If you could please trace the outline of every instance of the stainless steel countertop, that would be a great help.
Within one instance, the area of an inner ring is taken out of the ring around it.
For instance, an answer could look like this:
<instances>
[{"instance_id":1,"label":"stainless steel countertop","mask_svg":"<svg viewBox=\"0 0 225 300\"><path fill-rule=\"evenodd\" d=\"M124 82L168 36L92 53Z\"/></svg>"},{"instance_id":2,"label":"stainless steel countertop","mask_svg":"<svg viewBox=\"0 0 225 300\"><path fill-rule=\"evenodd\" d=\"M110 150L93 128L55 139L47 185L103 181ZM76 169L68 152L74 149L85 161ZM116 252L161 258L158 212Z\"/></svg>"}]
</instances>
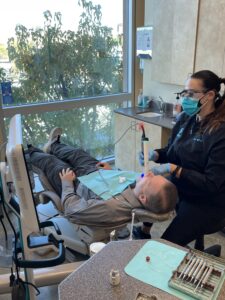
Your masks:
<instances>
[{"instance_id":1,"label":"stainless steel countertop","mask_svg":"<svg viewBox=\"0 0 225 300\"><path fill-rule=\"evenodd\" d=\"M163 116L149 117L141 116L140 113L148 112L152 112L154 111L148 108L134 107L130 107L132 108L120 108L115 110L114 112L128 117L131 117L138 120L148 123L160 126L168 129L172 129L174 125L174 118L169 117L162 115Z\"/></svg>"}]
</instances>

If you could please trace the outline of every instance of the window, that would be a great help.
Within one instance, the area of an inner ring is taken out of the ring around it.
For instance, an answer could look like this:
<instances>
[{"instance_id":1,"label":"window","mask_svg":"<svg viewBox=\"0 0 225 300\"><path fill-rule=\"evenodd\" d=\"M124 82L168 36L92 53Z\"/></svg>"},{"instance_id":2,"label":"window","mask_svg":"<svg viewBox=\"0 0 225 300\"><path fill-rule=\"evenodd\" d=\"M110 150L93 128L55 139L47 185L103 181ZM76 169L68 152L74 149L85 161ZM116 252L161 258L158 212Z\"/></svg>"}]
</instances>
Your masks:
<instances>
[{"instance_id":1,"label":"window","mask_svg":"<svg viewBox=\"0 0 225 300\"><path fill-rule=\"evenodd\" d=\"M114 122L113 111L121 105L112 102L111 104L101 105L85 106L68 111L47 112L43 113L24 115L22 119L23 129L23 139L25 147L30 143L40 148L42 148L46 142L50 131L55 127L60 127L64 130L61 138L61 142L71 145L83 148L93 156L99 159L107 158L112 156L114 152ZM8 129L9 118L7 118L6 123Z\"/></svg>"},{"instance_id":2,"label":"window","mask_svg":"<svg viewBox=\"0 0 225 300\"><path fill-rule=\"evenodd\" d=\"M59 100L126 92L123 87L123 0L114 0L113 4L105 0L80 1L72 0L65 2L48 0L43 3L36 1L21 0L17 2L7 1L2 4L8 11L12 7L18 12L15 17L11 16L0 20L1 36L1 68L3 105L10 105ZM5 30L6 23L10 30Z\"/></svg>"},{"instance_id":3,"label":"window","mask_svg":"<svg viewBox=\"0 0 225 300\"><path fill-rule=\"evenodd\" d=\"M126 0L116 0L112 1L104 0L69 0L65 1L57 0L35 1L23 0L17 1L9 0L2 3L1 8L5 13L0 20L0 86L2 102L2 115L6 118L18 113L25 114L24 118L25 124L24 133L28 134L30 126L30 132L39 130L33 137L36 144L42 145L44 137L43 133L50 125L50 121L46 122L46 118L52 121L52 126L58 124L57 120L61 119L60 127L67 126L69 120L73 119L72 114L77 115L77 119L81 120L79 133L83 130L84 122L84 110L87 118L95 112L96 116L94 126L96 133L100 128L98 122L103 122L102 111L107 112L108 125L101 127L108 128L108 134L112 134L113 114L113 108L120 106L125 101L131 100L131 80L129 67L131 59L130 51L131 9L132 1ZM77 138L71 131L68 135L74 136L74 142ZM108 155L110 151L102 152ZM90 147L97 149L97 145ZM97 137L95 142L99 144ZM67 128L72 129L72 125Z\"/></svg>"}]
</instances>

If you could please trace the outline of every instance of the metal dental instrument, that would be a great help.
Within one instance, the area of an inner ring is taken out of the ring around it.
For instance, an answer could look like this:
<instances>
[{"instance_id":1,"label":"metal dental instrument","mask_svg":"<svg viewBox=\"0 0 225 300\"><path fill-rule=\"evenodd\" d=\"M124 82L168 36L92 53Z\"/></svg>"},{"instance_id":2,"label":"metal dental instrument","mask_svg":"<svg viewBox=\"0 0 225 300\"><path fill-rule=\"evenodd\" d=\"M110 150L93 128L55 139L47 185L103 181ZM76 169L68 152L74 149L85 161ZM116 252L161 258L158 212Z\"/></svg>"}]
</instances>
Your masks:
<instances>
[{"instance_id":1,"label":"metal dental instrument","mask_svg":"<svg viewBox=\"0 0 225 300\"><path fill-rule=\"evenodd\" d=\"M200 279L194 291L195 293L198 288L200 284L204 278L208 271L208 266L206 266L206 268L204 272L203 273L203 274Z\"/></svg>"},{"instance_id":2,"label":"metal dental instrument","mask_svg":"<svg viewBox=\"0 0 225 300\"><path fill-rule=\"evenodd\" d=\"M188 275L189 278L192 278L192 276L196 269L200 261L199 257L195 262L193 266L189 272Z\"/></svg>"},{"instance_id":3,"label":"metal dental instrument","mask_svg":"<svg viewBox=\"0 0 225 300\"><path fill-rule=\"evenodd\" d=\"M201 290L207 282L214 268L215 267L211 265L205 277L202 282L201 286L200 287Z\"/></svg>"},{"instance_id":4,"label":"metal dental instrument","mask_svg":"<svg viewBox=\"0 0 225 300\"><path fill-rule=\"evenodd\" d=\"M188 275L188 274L192 268L196 261L196 260L195 256L192 260L191 264L189 266L185 271L183 275L182 282Z\"/></svg>"},{"instance_id":5,"label":"metal dental instrument","mask_svg":"<svg viewBox=\"0 0 225 300\"><path fill-rule=\"evenodd\" d=\"M191 278L190 282L194 281L193 280L196 276L203 262L202 259L198 258L196 263L194 267L194 269L191 275L190 274Z\"/></svg>"},{"instance_id":6,"label":"metal dental instrument","mask_svg":"<svg viewBox=\"0 0 225 300\"><path fill-rule=\"evenodd\" d=\"M129 240L131 241L132 240L132 236L134 223L135 212L132 212L132 219L131 224L130 235Z\"/></svg>"},{"instance_id":7,"label":"metal dental instrument","mask_svg":"<svg viewBox=\"0 0 225 300\"><path fill-rule=\"evenodd\" d=\"M195 278L194 283L195 285L196 283L200 278L205 268L206 264L205 260L204 262L203 260L203 264L200 269L198 273Z\"/></svg>"},{"instance_id":8,"label":"metal dental instrument","mask_svg":"<svg viewBox=\"0 0 225 300\"><path fill-rule=\"evenodd\" d=\"M193 256L194 258L194 254L192 254L189 259L188 263L187 264L184 268L180 274L178 278L179 280L183 275L184 273L187 269L191 263L192 261Z\"/></svg>"}]
</instances>

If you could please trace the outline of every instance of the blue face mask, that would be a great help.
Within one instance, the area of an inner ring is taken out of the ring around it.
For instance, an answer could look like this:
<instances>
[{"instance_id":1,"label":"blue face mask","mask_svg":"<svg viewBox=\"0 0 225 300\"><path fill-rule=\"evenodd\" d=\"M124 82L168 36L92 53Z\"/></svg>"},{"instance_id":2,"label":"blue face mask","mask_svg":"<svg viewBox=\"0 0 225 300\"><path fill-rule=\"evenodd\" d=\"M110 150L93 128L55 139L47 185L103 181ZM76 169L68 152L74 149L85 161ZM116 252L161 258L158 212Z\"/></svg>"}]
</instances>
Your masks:
<instances>
[{"instance_id":1,"label":"blue face mask","mask_svg":"<svg viewBox=\"0 0 225 300\"><path fill-rule=\"evenodd\" d=\"M195 114L199 112L200 110L200 106L201 106L199 101L196 101L198 100L191 97L183 97L181 103L183 109L185 113L186 113L190 116Z\"/></svg>"}]
</instances>

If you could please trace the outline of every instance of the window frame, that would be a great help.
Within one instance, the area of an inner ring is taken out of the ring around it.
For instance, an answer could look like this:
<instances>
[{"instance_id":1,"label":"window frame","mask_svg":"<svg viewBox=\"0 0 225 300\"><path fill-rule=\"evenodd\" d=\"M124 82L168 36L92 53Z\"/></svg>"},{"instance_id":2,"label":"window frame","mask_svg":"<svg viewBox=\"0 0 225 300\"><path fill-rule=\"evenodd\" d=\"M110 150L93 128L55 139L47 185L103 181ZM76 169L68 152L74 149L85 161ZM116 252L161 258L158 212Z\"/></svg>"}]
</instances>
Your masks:
<instances>
[{"instance_id":1,"label":"window frame","mask_svg":"<svg viewBox=\"0 0 225 300\"><path fill-rule=\"evenodd\" d=\"M6 133L5 129L4 118L9 118L17 114L21 114L23 115L57 111L64 111L86 106L101 105L112 103L120 103L125 102L129 103L131 100L132 106L134 103L134 57L134 31L135 33L134 26L135 26L134 19L134 0L123 0L123 60L124 64L123 73L123 88L126 92L101 96L90 97L74 98L67 100L61 100L51 101L29 104L18 105L9 107L3 107L3 105L0 105L0 140L1 144L7 141Z\"/></svg>"}]
</instances>

